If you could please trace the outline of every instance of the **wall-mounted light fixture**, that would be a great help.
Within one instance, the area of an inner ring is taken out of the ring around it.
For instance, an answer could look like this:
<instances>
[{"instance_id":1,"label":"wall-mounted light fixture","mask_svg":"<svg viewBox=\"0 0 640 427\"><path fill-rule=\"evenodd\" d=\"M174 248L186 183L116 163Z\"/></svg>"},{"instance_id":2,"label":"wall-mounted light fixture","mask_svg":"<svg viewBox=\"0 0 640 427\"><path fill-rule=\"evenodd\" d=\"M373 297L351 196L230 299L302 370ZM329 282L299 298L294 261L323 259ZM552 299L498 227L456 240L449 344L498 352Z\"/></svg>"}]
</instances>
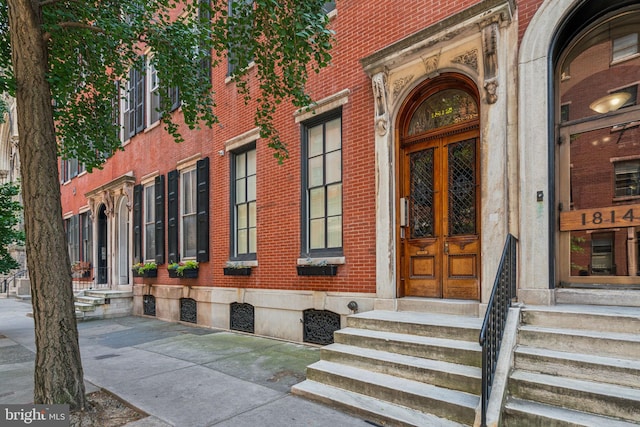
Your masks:
<instances>
[{"instance_id":1,"label":"wall-mounted light fixture","mask_svg":"<svg viewBox=\"0 0 640 427\"><path fill-rule=\"evenodd\" d=\"M629 99L631 96L631 94L627 92L615 92L617 93L612 93L596 100L589 105L590 109L598 113L603 114L615 111L622 107Z\"/></svg>"}]
</instances>

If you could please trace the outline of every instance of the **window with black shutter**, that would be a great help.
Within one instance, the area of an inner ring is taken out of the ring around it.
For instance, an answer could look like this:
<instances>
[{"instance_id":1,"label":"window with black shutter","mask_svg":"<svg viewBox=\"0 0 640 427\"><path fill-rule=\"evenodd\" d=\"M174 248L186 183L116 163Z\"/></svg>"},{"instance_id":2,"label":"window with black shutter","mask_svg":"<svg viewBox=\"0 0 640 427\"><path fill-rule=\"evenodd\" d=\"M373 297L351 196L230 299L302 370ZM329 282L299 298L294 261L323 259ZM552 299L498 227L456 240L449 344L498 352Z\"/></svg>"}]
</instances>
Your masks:
<instances>
[{"instance_id":1,"label":"window with black shutter","mask_svg":"<svg viewBox=\"0 0 640 427\"><path fill-rule=\"evenodd\" d=\"M168 173L167 178L167 242L168 262L171 263L180 261L180 256L178 247L179 243L179 229L178 225L179 217L178 191L179 179L179 173L176 169Z\"/></svg>"},{"instance_id":2,"label":"window with black shutter","mask_svg":"<svg viewBox=\"0 0 640 427\"><path fill-rule=\"evenodd\" d=\"M160 175L155 178L155 256L155 260L158 265L164 264L164 216L164 176Z\"/></svg>"},{"instance_id":3,"label":"window with black shutter","mask_svg":"<svg viewBox=\"0 0 640 427\"><path fill-rule=\"evenodd\" d=\"M143 188L142 184L134 186L133 201L133 248L134 252L133 255L135 263L143 261L142 248L142 208Z\"/></svg>"}]
</instances>

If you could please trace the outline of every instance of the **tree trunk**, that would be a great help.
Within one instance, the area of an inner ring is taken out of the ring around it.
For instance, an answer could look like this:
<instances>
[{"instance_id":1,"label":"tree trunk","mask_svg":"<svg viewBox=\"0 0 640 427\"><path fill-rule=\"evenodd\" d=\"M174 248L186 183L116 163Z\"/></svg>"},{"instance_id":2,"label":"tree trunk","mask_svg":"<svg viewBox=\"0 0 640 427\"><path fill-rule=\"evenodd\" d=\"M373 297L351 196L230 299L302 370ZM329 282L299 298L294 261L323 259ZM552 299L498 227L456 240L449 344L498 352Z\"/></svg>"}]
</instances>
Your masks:
<instances>
[{"instance_id":1,"label":"tree trunk","mask_svg":"<svg viewBox=\"0 0 640 427\"><path fill-rule=\"evenodd\" d=\"M85 393L73 299L70 262L68 254L62 216L57 159L57 149L50 88L46 79L47 63L47 45L42 32L42 18L38 0L8 0L13 69L17 84L16 95L18 118L19 143L26 238L27 262L30 277L35 328L36 356L34 382L34 402L38 404L59 404L68 403L73 409L85 407Z\"/></svg>"}]
</instances>

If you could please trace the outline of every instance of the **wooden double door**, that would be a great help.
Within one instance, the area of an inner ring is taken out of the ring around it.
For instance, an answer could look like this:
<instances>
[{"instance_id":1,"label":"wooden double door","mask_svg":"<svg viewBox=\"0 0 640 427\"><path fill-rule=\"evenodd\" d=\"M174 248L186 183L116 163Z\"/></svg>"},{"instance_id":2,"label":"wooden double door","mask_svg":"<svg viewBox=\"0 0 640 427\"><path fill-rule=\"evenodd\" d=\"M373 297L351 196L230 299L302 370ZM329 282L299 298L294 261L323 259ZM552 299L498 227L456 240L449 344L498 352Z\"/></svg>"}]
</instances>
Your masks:
<instances>
[{"instance_id":1,"label":"wooden double door","mask_svg":"<svg viewBox=\"0 0 640 427\"><path fill-rule=\"evenodd\" d=\"M466 126L457 131L450 129L445 133L432 135L403 142L400 149L399 199L400 273L400 294L411 296L478 300L480 296L480 243L479 214L480 210L479 135L477 127Z\"/></svg>"}]
</instances>

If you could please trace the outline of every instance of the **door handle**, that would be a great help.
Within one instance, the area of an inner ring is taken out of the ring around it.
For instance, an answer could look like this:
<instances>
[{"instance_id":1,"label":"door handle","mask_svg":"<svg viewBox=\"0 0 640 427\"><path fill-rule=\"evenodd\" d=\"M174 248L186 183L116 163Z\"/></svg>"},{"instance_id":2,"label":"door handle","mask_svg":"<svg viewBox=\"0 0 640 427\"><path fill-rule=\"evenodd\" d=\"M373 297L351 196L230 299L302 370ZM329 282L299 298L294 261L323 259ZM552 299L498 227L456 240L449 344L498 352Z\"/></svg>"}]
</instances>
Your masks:
<instances>
[{"instance_id":1,"label":"door handle","mask_svg":"<svg viewBox=\"0 0 640 427\"><path fill-rule=\"evenodd\" d=\"M449 242L445 242L444 245L444 252L445 254L449 254Z\"/></svg>"},{"instance_id":2,"label":"door handle","mask_svg":"<svg viewBox=\"0 0 640 427\"><path fill-rule=\"evenodd\" d=\"M408 202L407 198L401 198L400 201L400 226L405 228L408 224Z\"/></svg>"}]
</instances>

